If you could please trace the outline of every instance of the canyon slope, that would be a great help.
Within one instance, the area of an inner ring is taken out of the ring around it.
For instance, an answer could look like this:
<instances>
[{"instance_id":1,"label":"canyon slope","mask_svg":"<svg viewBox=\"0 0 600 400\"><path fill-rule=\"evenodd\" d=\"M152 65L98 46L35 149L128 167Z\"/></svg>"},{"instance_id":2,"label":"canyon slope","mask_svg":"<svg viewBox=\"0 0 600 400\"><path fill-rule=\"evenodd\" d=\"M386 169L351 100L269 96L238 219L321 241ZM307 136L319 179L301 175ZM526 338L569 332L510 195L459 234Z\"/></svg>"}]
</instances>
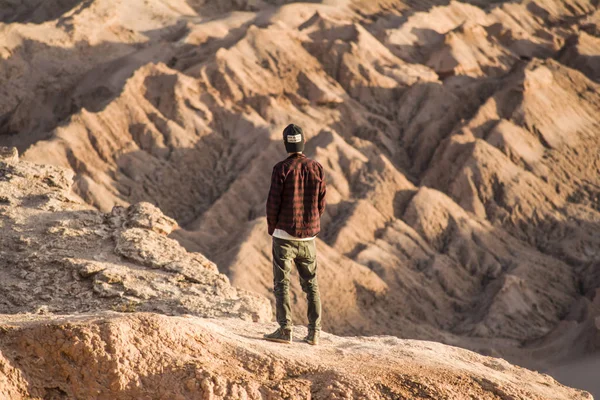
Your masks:
<instances>
[{"instance_id":1,"label":"canyon slope","mask_svg":"<svg viewBox=\"0 0 600 400\"><path fill-rule=\"evenodd\" d=\"M177 252L183 263L166 272L158 249L155 255L160 274L192 274L209 261L188 259L185 250L205 254L237 289L227 289L228 303L246 320L265 321L264 297L271 298L270 239L266 232L265 203L272 166L285 156L280 133L290 121L302 126L308 137L307 154L324 165L328 182L328 205L317 241L325 331L340 335L390 335L410 339L436 340L539 369L598 353L600 342L600 17L597 0L448 1L432 0L328 1L305 3L287 1L29 0L0 10L0 145L17 147L25 160L67 168L74 172L73 198L119 222L157 206L179 228L165 231L163 248ZM175 283L155 288L137 281L112 288L109 278L98 275L94 293L116 289L114 307L140 307L140 311L177 310L201 314L207 308ZM109 224L106 234L123 244L105 251L108 264L115 253L137 254L144 232L123 230ZM306 310L300 286L293 284L294 320L303 324ZM94 299L82 297L73 309L94 311ZM183 291L177 304L161 300L163 292ZM81 268L73 256L63 256L66 269ZM62 300L61 285L55 285L45 295ZM143 306L126 297L155 299ZM216 306L214 318L227 311ZM7 312L22 311L16 303Z\"/></svg>"},{"instance_id":2,"label":"canyon slope","mask_svg":"<svg viewBox=\"0 0 600 400\"><path fill-rule=\"evenodd\" d=\"M227 277L218 273L215 265L198 253L189 253L166 236L177 224L149 203L138 203L126 208L116 207L108 214L93 209L71 195L71 170L19 161L17 151L0 148L0 255L0 398L5 399L244 399L334 399L463 398L592 399L588 392L565 387L549 376L514 366L501 359L482 356L470 351L433 342L406 340L391 336L345 338L324 332L321 345L315 348L297 339L291 346L264 341L261 335L274 329L268 299L231 286ZM296 337L306 335L306 327L295 327Z\"/></svg>"}]
</instances>

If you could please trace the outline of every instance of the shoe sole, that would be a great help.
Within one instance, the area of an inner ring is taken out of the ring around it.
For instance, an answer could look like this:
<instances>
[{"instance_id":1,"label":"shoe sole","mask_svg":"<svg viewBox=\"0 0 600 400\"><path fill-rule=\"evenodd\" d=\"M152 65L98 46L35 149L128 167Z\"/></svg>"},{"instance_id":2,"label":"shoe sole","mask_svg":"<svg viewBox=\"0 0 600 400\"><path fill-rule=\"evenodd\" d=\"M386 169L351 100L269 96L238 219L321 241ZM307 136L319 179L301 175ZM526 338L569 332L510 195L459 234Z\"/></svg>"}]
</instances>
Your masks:
<instances>
[{"instance_id":1,"label":"shoe sole","mask_svg":"<svg viewBox=\"0 0 600 400\"><path fill-rule=\"evenodd\" d=\"M269 338L264 338L265 340L273 342L288 344L290 344L293 342L290 340L279 339Z\"/></svg>"},{"instance_id":2,"label":"shoe sole","mask_svg":"<svg viewBox=\"0 0 600 400\"><path fill-rule=\"evenodd\" d=\"M320 343L316 342L315 342L307 340L303 340L304 342L310 344L308 345L316 346Z\"/></svg>"}]
</instances>

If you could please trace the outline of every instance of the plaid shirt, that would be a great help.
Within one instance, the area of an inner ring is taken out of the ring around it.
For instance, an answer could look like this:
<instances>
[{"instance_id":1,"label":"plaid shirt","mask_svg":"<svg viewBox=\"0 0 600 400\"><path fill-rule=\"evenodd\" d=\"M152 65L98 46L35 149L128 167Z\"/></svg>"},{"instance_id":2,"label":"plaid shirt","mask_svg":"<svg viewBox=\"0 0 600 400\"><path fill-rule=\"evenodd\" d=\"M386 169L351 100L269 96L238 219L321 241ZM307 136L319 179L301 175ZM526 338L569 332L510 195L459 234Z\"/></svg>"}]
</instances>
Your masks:
<instances>
[{"instance_id":1,"label":"plaid shirt","mask_svg":"<svg viewBox=\"0 0 600 400\"><path fill-rule=\"evenodd\" d=\"M271 184L266 207L269 235L272 235L275 229L280 229L295 237L304 238L317 235L320 230L320 218L324 212L326 188L325 177L321 164L308 158L303 154L295 154L291 155L274 166L271 180Z\"/></svg>"}]
</instances>

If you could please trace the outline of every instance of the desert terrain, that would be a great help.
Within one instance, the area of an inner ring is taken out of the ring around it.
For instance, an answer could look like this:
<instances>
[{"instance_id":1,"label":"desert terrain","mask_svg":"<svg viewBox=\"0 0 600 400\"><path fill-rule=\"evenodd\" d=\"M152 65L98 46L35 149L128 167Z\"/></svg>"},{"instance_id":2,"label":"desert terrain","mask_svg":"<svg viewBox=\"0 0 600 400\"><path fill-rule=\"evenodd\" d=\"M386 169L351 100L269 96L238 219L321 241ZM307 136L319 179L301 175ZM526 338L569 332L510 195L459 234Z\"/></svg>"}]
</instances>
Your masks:
<instances>
[{"instance_id":1,"label":"desert terrain","mask_svg":"<svg viewBox=\"0 0 600 400\"><path fill-rule=\"evenodd\" d=\"M0 216L2 224L0 313L18 315L8 331L28 329L37 336L36 321L82 314L82 330L95 331L98 317L121 327L160 314L211 318L205 335L227 331L227 347L246 329L255 333L271 319L272 283L270 239L266 231L265 204L272 165L286 156L280 132L290 121L302 126L308 137L306 154L324 165L328 181L327 208L317 242L325 329L337 347L348 337L378 335L438 342L505 359L524 367L554 374L563 384L593 390L595 371L575 367L600 354L600 16L597 0L475 1L326 0L317 2L242 0L217 1L183 0L10 0L0 8L0 145L18 149L21 161L5 161L21 171L22 183L0 176ZM294 322L304 324L306 308L300 286L293 284ZM572 394L549 394L534 388L527 395L509 391L496 397L574 398ZM364 337L353 344L382 364L387 339L376 339L376 352L361 348ZM21 396L51 396L36 388L35 394L14 383ZM243 346L261 354L263 343ZM15 350L9 336L0 347ZM293 353L272 355L293 362ZM57 167L48 184L45 171ZM381 398L393 398L399 386L390 391ZM21 366L32 382L39 378ZM478 385L489 391L499 383ZM103 313L134 312L123 317ZM60 386L69 397L79 395ZM401 365L402 353L391 364Z\"/></svg>"},{"instance_id":2,"label":"desert terrain","mask_svg":"<svg viewBox=\"0 0 600 400\"><path fill-rule=\"evenodd\" d=\"M593 399L589 392L561 385L552 377L509 364L506 360L480 355L470 351L430 341L400 339L396 336L361 336L341 337L324 331L321 344L316 348L300 341L307 329L297 325L292 345L264 341L261 335L274 329L268 298L231 286L229 279L201 254L188 252L167 236L178 224L150 203L138 203L103 213L82 202L71 193L72 170L20 161L16 149L0 148L0 247L1 252L0 377L0 399L28 399L233 399L397 399L466 398L489 399L509 398L544 399Z\"/></svg>"}]
</instances>

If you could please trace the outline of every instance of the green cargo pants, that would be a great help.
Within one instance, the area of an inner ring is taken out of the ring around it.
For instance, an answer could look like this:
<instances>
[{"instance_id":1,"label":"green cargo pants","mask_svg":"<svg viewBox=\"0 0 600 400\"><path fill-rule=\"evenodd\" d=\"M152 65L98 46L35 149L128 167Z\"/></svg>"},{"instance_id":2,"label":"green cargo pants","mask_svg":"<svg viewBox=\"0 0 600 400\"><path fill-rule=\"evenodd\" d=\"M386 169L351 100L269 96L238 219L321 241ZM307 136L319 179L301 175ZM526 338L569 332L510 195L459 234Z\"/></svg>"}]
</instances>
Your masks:
<instances>
[{"instance_id":1,"label":"green cargo pants","mask_svg":"<svg viewBox=\"0 0 600 400\"><path fill-rule=\"evenodd\" d=\"M289 276L294 264L299 272L301 286L307 297L308 307L307 315L309 323L308 328L317 330L321 329L321 305L317 279L316 243L314 239L309 241L301 241L287 240L273 237L273 260L274 290L276 302L276 319L282 329L292 329L292 323L289 292Z\"/></svg>"}]
</instances>

